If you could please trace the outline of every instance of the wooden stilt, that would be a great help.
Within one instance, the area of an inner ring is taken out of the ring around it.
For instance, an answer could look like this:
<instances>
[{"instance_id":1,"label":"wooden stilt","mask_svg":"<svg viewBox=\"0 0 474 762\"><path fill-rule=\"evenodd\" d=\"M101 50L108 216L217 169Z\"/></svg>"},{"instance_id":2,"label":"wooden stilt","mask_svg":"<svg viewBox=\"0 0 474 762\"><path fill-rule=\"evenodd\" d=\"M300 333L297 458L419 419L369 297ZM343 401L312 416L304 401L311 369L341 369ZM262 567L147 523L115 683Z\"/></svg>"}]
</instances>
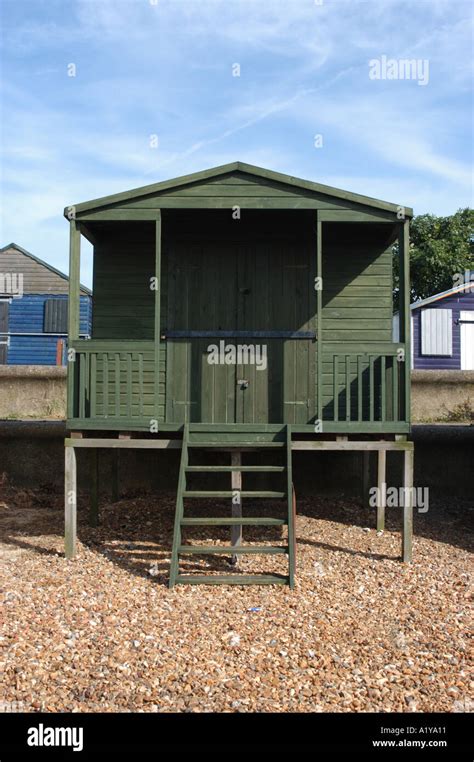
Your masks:
<instances>
[{"instance_id":1,"label":"wooden stilt","mask_svg":"<svg viewBox=\"0 0 474 762\"><path fill-rule=\"evenodd\" d=\"M412 560L412 546L413 524L413 492L414 470L414 453L413 449L406 449L404 453L404 507L403 522L402 545L402 558L405 563L410 563Z\"/></svg>"},{"instance_id":2,"label":"wooden stilt","mask_svg":"<svg viewBox=\"0 0 474 762\"><path fill-rule=\"evenodd\" d=\"M233 495L232 500L232 518L242 518L242 500L241 496L242 484L242 471L231 471L231 487ZM231 527L231 545L234 547L240 546L242 542L242 525L235 525ZM241 451L236 451L231 453L231 463L232 467L241 466ZM238 556L234 554L231 558L231 564L236 565L238 561Z\"/></svg>"},{"instance_id":3,"label":"wooden stilt","mask_svg":"<svg viewBox=\"0 0 474 762\"><path fill-rule=\"evenodd\" d=\"M362 462L361 466L362 468L361 491L361 499L362 507L364 508L368 507L369 503L370 474L370 452L365 450L362 454Z\"/></svg>"},{"instance_id":4,"label":"wooden stilt","mask_svg":"<svg viewBox=\"0 0 474 762\"><path fill-rule=\"evenodd\" d=\"M386 450L378 450L378 471L377 484L378 488L377 505L377 531L383 531L385 527L386 490Z\"/></svg>"},{"instance_id":5,"label":"wooden stilt","mask_svg":"<svg viewBox=\"0 0 474 762\"><path fill-rule=\"evenodd\" d=\"M112 501L114 503L119 501L120 497L119 473L120 457L120 449L115 449L112 453L112 477L111 481Z\"/></svg>"},{"instance_id":6,"label":"wooden stilt","mask_svg":"<svg viewBox=\"0 0 474 762\"><path fill-rule=\"evenodd\" d=\"M91 526L98 526L99 522L99 452L97 448L91 449L91 471L90 494L90 501L89 522Z\"/></svg>"},{"instance_id":7,"label":"wooden stilt","mask_svg":"<svg viewBox=\"0 0 474 762\"><path fill-rule=\"evenodd\" d=\"M65 449L65 557L69 559L73 558L76 554L77 514L77 466L75 448L68 445Z\"/></svg>"}]
</instances>

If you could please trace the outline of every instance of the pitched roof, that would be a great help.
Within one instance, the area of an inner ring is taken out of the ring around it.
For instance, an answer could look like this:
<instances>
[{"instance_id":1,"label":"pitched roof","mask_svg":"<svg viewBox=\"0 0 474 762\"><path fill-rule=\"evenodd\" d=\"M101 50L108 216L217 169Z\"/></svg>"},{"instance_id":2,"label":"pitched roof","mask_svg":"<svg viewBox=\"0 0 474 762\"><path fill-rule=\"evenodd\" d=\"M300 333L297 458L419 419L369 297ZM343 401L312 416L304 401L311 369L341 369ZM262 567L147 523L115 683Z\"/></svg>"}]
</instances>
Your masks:
<instances>
[{"instance_id":1,"label":"pitched roof","mask_svg":"<svg viewBox=\"0 0 474 762\"><path fill-rule=\"evenodd\" d=\"M131 201L143 196L148 196L177 188L192 183L209 180L233 172L241 172L265 179L289 185L293 188L328 195L386 211L397 212L402 206L306 180L271 170L236 161L231 163L183 176L140 187L133 190L118 193L77 204L71 205L65 208L64 214L67 218L72 206L79 212L99 208L117 203ZM406 217L413 217L413 210L408 207L404 207Z\"/></svg>"},{"instance_id":2,"label":"pitched roof","mask_svg":"<svg viewBox=\"0 0 474 762\"><path fill-rule=\"evenodd\" d=\"M418 301L411 304L411 308L412 310L420 308L428 305L432 303L454 295L458 293L462 293L468 289L472 289L474 293L474 282L468 282L431 296L423 300Z\"/></svg>"},{"instance_id":3,"label":"pitched roof","mask_svg":"<svg viewBox=\"0 0 474 762\"><path fill-rule=\"evenodd\" d=\"M8 250L13 249L30 258L38 264L46 268L60 277L69 282L69 277L65 274L53 266L41 259L37 257L30 252L13 242L0 248L0 254ZM81 284L80 287L82 291L89 295L93 294L92 293L91 289Z\"/></svg>"}]
</instances>

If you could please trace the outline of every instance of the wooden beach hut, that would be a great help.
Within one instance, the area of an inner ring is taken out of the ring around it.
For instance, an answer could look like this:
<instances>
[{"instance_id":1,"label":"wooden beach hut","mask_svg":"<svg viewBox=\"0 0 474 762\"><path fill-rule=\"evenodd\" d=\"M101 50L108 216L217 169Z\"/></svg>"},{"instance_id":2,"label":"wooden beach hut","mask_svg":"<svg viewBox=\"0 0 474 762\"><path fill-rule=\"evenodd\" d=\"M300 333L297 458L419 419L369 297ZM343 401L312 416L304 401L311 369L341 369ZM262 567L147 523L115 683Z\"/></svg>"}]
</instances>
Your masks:
<instances>
[{"instance_id":1,"label":"wooden beach hut","mask_svg":"<svg viewBox=\"0 0 474 762\"><path fill-rule=\"evenodd\" d=\"M405 487L412 486L413 448L407 438L410 428L410 322L408 250L411 209L238 162L67 207L70 228L70 285L67 442L66 446L66 556L76 553L76 449L179 448L181 452L170 582L295 583L295 504L292 486L292 454L300 450L355 450L378 453L378 482L384 483L386 451L403 450ZM224 552L220 546L193 547L183 542L184 528L193 525L230 525L232 542L225 552L233 557L245 552L286 553L289 561L288 575L184 575L178 570L181 554ZM79 338L80 236L92 242L94 255L92 339ZM286 546L247 547L241 539L246 526L279 524L287 526ZM392 248L399 241L400 299L400 341L392 341ZM190 517L188 506L196 499L229 499L229 516ZM279 473L279 490L246 490L242 483L250 469ZM245 500L285 500L285 517L245 515ZM229 472L227 490L193 490L192 476L206 472L210 480L216 472ZM404 508L403 559L411 559L412 506L409 499ZM200 465L199 453L204 450L228 455L228 465ZM253 452L265 450L274 464L246 465ZM384 505L378 505L378 526L382 526Z\"/></svg>"}]
</instances>

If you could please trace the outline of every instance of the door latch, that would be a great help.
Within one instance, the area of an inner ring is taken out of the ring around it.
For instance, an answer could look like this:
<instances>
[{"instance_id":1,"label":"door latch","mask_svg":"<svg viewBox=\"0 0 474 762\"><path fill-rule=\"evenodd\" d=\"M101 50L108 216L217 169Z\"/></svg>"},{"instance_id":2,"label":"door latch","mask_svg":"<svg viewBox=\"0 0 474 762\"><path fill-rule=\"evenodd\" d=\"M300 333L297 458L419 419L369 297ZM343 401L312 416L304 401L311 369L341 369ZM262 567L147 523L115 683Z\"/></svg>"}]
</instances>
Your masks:
<instances>
[{"instance_id":1,"label":"door latch","mask_svg":"<svg viewBox=\"0 0 474 762\"><path fill-rule=\"evenodd\" d=\"M238 386L239 385L241 389L247 389L249 385L249 381L245 379L240 379L238 380L237 381Z\"/></svg>"}]
</instances>

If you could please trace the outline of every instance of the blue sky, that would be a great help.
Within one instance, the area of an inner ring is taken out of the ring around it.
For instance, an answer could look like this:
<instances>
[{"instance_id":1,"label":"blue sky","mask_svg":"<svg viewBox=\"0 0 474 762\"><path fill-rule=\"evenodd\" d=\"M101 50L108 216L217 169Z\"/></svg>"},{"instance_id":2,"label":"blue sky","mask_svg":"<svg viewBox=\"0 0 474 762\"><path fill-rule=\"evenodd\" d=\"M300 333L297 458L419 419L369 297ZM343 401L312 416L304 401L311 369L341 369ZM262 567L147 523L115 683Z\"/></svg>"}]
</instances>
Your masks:
<instances>
[{"instance_id":1,"label":"blue sky","mask_svg":"<svg viewBox=\"0 0 474 762\"><path fill-rule=\"evenodd\" d=\"M449 214L472 203L472 50L473 16L471 3L463 0L195 0L2 0L3 33L2 74L2 246L12 240L61 269L67 270L68 226L62 215L63 206L236 160L244 161L415 208L415 213ZM369 60L382 58L428 60L430 78L425 86L414 80L370 79ZM83 279L90 283L90 257L85 257ZM151 135L158 135L158 148L150 146ZM240 77L232 76L235 63L240 64ZM315 147L315 135L322 135L322 147ZM68 76L70 63L75 65L75 77Z\"/></svg>"}]
</instances>

